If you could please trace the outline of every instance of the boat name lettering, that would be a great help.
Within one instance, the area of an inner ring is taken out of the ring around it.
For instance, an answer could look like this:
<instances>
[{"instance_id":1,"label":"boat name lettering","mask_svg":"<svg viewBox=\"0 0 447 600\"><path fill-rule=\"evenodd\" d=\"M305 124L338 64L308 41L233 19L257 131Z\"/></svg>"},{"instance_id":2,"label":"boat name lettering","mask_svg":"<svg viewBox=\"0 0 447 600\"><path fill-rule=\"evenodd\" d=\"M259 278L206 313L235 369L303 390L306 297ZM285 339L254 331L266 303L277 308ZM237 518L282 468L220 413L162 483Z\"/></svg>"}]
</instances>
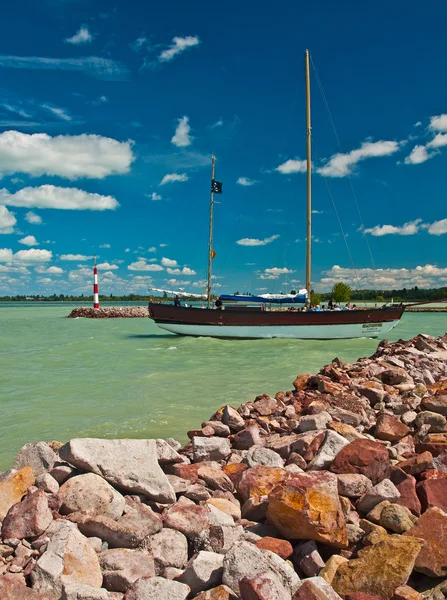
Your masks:
<instances>
[{"instance_id":1,"label":"boat name lettering","mask_svg":"<svg viewBox=\"0 0 447 600\"><path fill-rule=\"evenodd\" d=\"M362 325L362 329L380 328L382 328L383 324L384 323L366 323Z\"/></svg>"}]
</instances>

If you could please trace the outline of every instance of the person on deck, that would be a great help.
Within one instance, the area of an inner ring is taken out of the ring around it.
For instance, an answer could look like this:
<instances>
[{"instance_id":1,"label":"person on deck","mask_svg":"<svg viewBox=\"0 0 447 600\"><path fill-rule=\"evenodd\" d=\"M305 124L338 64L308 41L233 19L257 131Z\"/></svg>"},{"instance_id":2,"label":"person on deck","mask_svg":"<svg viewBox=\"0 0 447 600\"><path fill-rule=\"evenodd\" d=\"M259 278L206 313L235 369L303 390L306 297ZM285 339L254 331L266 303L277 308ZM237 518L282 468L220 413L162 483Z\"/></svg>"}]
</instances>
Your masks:
<instances>
[{"instance_id":1,"label":"person on deck","mask_svg":"<svg viewBox=\"0 0 447 600\"><path fill-rule=\"evenodd\" d=\"M219 297L215 302L215 308L218 310L222 310L223 306L223 304Z\"/></svg>"},{"instance_id":2,"label":"person on deck","mask_svg":"<svg viewBox=\"0 0 447 600\"><path fill-rule=\"evenodd\" d=\"M328 308L329 310L333 310L334 306L334 302L333 297L331 297L328 303Z\"/></svg>"},{"instance_id":3,"label":"person on deck","mask_svg":"<svg viewBox=\"0 0 447 600\"><path fill-rule=\"evenodd\" d=\"M180 300L178 295L176 295L174 299L174 306L179 307L181 306Z\"/></svg>"}]
</instances>

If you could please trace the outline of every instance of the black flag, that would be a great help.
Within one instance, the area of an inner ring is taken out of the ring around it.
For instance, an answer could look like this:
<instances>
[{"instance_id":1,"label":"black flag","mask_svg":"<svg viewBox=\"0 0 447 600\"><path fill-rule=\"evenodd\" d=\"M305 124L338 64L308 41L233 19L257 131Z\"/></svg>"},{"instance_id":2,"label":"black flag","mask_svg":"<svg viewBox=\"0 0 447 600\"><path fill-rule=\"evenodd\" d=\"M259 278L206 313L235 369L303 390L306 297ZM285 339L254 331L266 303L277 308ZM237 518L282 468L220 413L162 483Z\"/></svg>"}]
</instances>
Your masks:
<instances>
[{"instance_id":1,"label":"black flag","mask_svg":"<svg viewBox=\"0 0 447 600\"><path fill-rule=\"evenodd\" d=\"M211 191L216 194L222 194L222 183L217 181L213 179L212 182Z\"/></svg>"}]
</instances>

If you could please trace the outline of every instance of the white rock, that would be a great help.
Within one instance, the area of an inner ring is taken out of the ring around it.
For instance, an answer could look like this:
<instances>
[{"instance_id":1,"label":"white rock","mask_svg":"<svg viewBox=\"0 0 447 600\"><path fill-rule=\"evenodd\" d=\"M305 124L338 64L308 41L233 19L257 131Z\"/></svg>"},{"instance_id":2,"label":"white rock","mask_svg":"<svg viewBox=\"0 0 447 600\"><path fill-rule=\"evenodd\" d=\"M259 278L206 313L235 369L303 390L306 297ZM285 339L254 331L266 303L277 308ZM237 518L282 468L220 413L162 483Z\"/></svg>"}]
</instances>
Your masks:
<instances>
[{"instance_id":1,"label":"white rock","mask_svg":"<svg viewBox=\"0 0 447 600\"><path fill-rule=\"evenodd\" d=\"M26 466L30 466L32 469L35 477L51 470L57 458L57 456L50 446L44 442L28 443L20 449L14 462L13 469L19 470Z\"/></svg>"},{"instance_id":2,"label":"white rock","mask_svg":"<svg viewBox=\"0 0 447 600\"><path fill-rule=\"evenodd\" d=\"M383 501L396 502L400 497L400 493L393 483L389 479L385 479L370 489L361 497L356 506L357 511L367 513L373 509L378 504Z\"/></svg>"},{"instance_id":3,"label":"white rock","mask_svg":"<svg viewBox=\"0 0 447 600\"><path fill-rule=\"evenodd\" d=\"M209 513L208 518L210 525L221 526L227 526L234 527L235 524L232 516L220 510L208 502L207 505L210 510L210 515Z\"/></svg>"},{"instance_id":4,"label":"white rock","mask_svg":"<svg viewBox=\"0 0 447 600\"><path fill-rule=\"evenodd\" d=\"M85 471L95 473L102 476L113 486L128 492L145 495L151 499L161 503L173 503L176 499L175 493L166 476L158 464L156 443L154 439L145 440L131 439L107 440L94 438L72 439L60 449L60 458Z\"/></svg>"},{"instance_id":5,"label":"white rock","mask_svg":"<svg viewBox=\"0 0 447 600\"><path fill-rule=\"evenodd\" d=\"M212 437L210 438L194 436L192 442L194 462L209 461L218 461L223 460L231 454L231 448L230 442L227 438Z\"/></svg>"},{"instance_id":6,"label":"white rock","mask_svg":"<svg viewBox=\"0 0 447 600\"><path fill-rule=\"evenodd\" d=\"M250 468L259 465L271 467L284 467L284 461L279 454L272 450L259 446L253 446L248 452L245 460Z\"/></svg>"},{"instance_id":7,"label":"white rock","mask_svg":"<svg viewBox=\"0 0 447 600\"><path fill-rule=\"evenodd\" d=\"M162 465L177 463L183 462L183 456L178 453L166 440L160 439L156 439L156 443L157 451L158 462Z\"/></svg>"},{"instance_id":8,"label":"white rock","mask_svg":"<svg viewBox=\"0 0 447 600\"><path fill-rule=\"evenodd\" d=\"M104 580L102 585L109 591L125 592L136 580L142 577L151 577L155 576L155 567L153 558L147 551L134 550L122 548L108 550L100 554L99 558Z\"/></svg>"},{"instance_id":9,"label":"white rock","mask_svg":"<svg viewBox=\"0 0 447 600\"><path fill-rule=\"evenodd\" d=\"M194 595L220 584L222 579L224 558L221 554L205 551L201 551L188 562L184 571L176 580L188 585Z\"/></svg>"},{"instance_id":10,"label":"white rock","mask_svg":"<svg viewBox=\"0 0 447 600\"><path fill-rule=\"evenodd\" d=\"M96 515L104 515L116 520L122 515L125 507L125 498L101 477L93 473L85 473L71 478L60 487L59 494L62 504L59 512L64 515L80 511Z\"/></svg>"},{"instance_id":11,"label":"white rock","mask_svg":"<svg viewBox=\"0 0 447 600\"><path fill-rule=\"evenodd\" d=\"M345 446L349 444L348 440L336 432L328 429L325 439L313 460L308 464L308 470L317 470L328 469L336 456Z\"/></svg>"},{"instance_id":12,"label":"white rock","mask_svg":"<svg viewBox=\"0 0 447 600\"><path fill-rule=\"evenodd\" d=\"M69 583L63 585L63 589L62 593L61 600L110 600L109 594L106 590L102 588L98 589L87 585L75 583Z\"/></svg>"},{"instance_id":13,"label":"white rock","mask_svg":"<svg viewBox=\"0 0 447 600\"><path fill-rule=\"evenodd\" d=\"M169 567L183 568L188 560L188 547L187 538L181 532L168 528L164 528L159 533L147 537L144 541L144 547L153 555L157 569L162 573L164 568Z\"/></svg>"},{"instance_id":14,"label":"white rock","mask_svg":"<svg viewBox=\"0 0 447 600\"><path fill-rule=\"evenodd\" d=\"M327 411L322 411L321 413L313 415L308 415L301 417L298 428L298 431L301 433L309 431L320 430L326 429L327 423L333 420L331 416Z\"/></svg>"},{"instance_id":15,"label":"white rock","mask_svg":"<svg viewBox=\"0 0 447 600\"><path fill-rule=\"evenodd\" d=\"M152 578L141 578L130 587L126 593L125 600L186 600L190 592L189 586L179 582L166 579L162 577L154 577Z\"/></svg>"}]
</instances>

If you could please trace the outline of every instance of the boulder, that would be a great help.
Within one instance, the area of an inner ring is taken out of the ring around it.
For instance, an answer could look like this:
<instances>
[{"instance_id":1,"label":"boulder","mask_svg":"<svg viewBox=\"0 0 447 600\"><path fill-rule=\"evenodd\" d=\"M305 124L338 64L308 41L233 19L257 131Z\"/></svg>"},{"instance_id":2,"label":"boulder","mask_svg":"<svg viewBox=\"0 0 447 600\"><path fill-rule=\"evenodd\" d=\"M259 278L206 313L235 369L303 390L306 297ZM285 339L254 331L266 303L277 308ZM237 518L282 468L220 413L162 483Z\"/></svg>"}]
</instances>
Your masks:
<instances>
[{"instance_id":1,"label":"boulder","mask_svg":"<svg viewBox=\"0 0 447 600\"><path fill-rule=\"evenodd\" d=\"M276 554L284 560L288 559L292 555L293 551L293 547L288 541L276 538L270 536L266 536L260 538L255 545L259 548L263 550L268 550Z\"/></svg>"},{"instance_id":2,"label":"boulder","mask_svg":"<svg viewBox=\"0 0 447 600\"><path fill-rule=\"evenodd\" d=\"M157 570L161 574L166 567L174 567L180 569L184 567L188 560L188 545L187 538L179 531L173 529L165 528L158 533L147 537L144 541L144 547L150 552L154 559Z\"/></svg>"},{"instance_id":3,"label":"boulder","mask_svg":"<svg viewBox=\"0 0 447 600\"><path fill-rule=\"evenodd\" d=\"M190 590L188 586L179 582L166 579L162 577L155 577L151 578L141 578L134 583L127 591L123 600L185 600L189 596Z\"/></svg>"},{"instance_id":4,"label":"boulder","mask_svg":"<svg viewBox=\"0 0 447 600\"><path fill-rule=\"evenodd\" d=\"M246 576L239 582L240 594L241 600L291 600L291 593L284 586L276 575L272 573L267 572L251 576Z\"/></svg>"},{"instance_id":5,"label":"boulder","mask_svg":"<svg viewBox=\"0 0 447 600\"><path fill-rule=\"evenodd\" d=\"M418 414L416 421L416 425L419 430L425 424L430 426L429 431L433 433L439 433L444 432L447 421L446 417L441 414L435 412L427 411L423 411Z\"/></svg>"},{"instance_id":6,"label":"boulder","mask_svg":"<svg viewBox=\"0 0 447 600\"><path fill-rule=\"evenodd\" d=\"M425 409L429 411L437 413L442 415L447 416L447 395L436 395L423 398L422 403Z\"/></svg>"},{"instance_id":7,"label":"boulder","mask_svg":"<svg viewBox=\"0 0 447 600\"><path fill-rule=\"evenodd\" d=\"M61 501L60 513L64 515L80 511L95 515L103 515L116 520L123 514L125 503L124 497L118 492L103 478L93 473L88 473L70 478L60 487L59 494Z\"/></svg>"},{"instance_id":8,"label":"boulder","mask_svg":"<svg viewBox=\"0 0 447 600\"><path fill-rule=\"evenodd\" d=\"M20 449L13 466L13 469L19 470L27 466L32 468L34 476L36 477L52 469L57 458L56 454L48 444L44 442L28 443Z\"/></svg>"},{"instance_id":9,"label":"boulder","mask_svg":"<svg viewBox=\"0 0 447 600\"><path fill-rule=\"evenodd\" d=\"M398 441L405 437L410 431L409 427L393 416L383 413L377 419L374 435L377 439L389 441L393 442Z\"/></svg>"},{"instance_id":10,"label":"boulder","mask_svg":"<svg viewBox=\"0 0 447 600\"><path fill-rule=\"evenodd\" d=\"M230 492L234 490L234 486L231 480L224 472L221 468L214 467L203 463L199 463L198 474L199 479L205 482L207 487L213 490L226 491Z\"/></svg>"},{"instance_id":11,"label":"boulder","mask_svg":"<svg viewBox=\"0 0 447 600\"><path fill-rule=\"evenodd\" d=\"M110 440L92 438L72 439L60 449L59 453L62 459L82 470L100 475L116 488L132 493L141 494L153 500L163 503L175 503L175 493L166 476L158 464L156 441L152 439L146 440L132 439Z\"/></svg>"},{"instance_id":12,"label":"boulder","mask_svg":"<svg viewBox=\"0 0 447 600\"><path fill-rule=\"evenodd\" d=\"M189 539L191 539L199 537L208 531L210 524L209 520L210 510L208 506L200 506L192 503L188 504L176 503L164 514L164 523L165 527L179 531Z\"/></svg>"},{"instance_id":13,"label":"boulder","mask_svg":"<svg viewBox=\"0 0 447 600\"><path fill-rule=\"evenodd\" d=\"M59 490L59 485L55 478L48 473L44 473L36 477L35 486L44 490L45 492L53 494L57 494Z\"/></svg>"},{"instance_id":14,"label":"boulder","mask_svg":"<svg viewBox=\"0 0 447 600\"><path fill-rule=\"evenodd\" d=\"M423 600L423 596L411 587L405 585L403 586L399 586L395 591L392 600Z\"/></svg>"},{"instance_id":15,"label":"boulder","mask_svg":"<svg viewBox=\"0 0 447 600\"><path fill-rule=\"evenodd\" d=\"M408 508L395 504L386 505L381 512L379 521L380 525L388 530L401 534L410 529L414 524L415 518L411 514Z\"/></svg>"},{"instance_id":16,"label":"boulder","mask_svg":"<svg viewBox=\"0 0 447 600\"><path fill-rule=\"evenodd\" d=\"M102 584L102 576L97 554L91 547L87 540L73 523L61 520L53 521L47 533L50 538L45 551L40 557L31 573L33 588L37 591L57 600L62 596L65 584L69 585L82 584L96 588L100 588Z\"/></svg>"},{"instance_id":17,"label":"boulder","mask_svg":"<svg viewBox=\"0 0 447 600\"><path fill-rule=\"evenodd\" d=\"M27 587L16 579L11 577L11 575L2 575L0 578L0 596L1 600L51 600L50 596L43 594L41 594Z\"/></svg>"},{"instance_id":18,"label":"boulder","mask_svg":"<svg viewBox=\"0 0 447 600\"><path fill-rule=\"evenodd\" d=\"M194 461L196 463L204 461L217 461L224 460L231 454L231 446L229 440L225 438L215 437L208 438L195 436L192 440L192 445Z\"/></svg>"},{"instance_id":19,"label":"boulder","mask_svg":"<svg viewBox=\"0 0 447 600\"><path fill-rule=\"evenodd\" d=\"M260 434L260 430L257 425L253 425L242 430L235 434L232 444L234 449L241 450L246 450L250 449L254 445L263 445L264 441Z\"/></svg>"},{"instance_id":20,"label":"boulder","mask_svg":"<svg viewBox=\"0 0 447 600\"><path fill-rule=\"evenodd\" d=\"M417 484L416 491L421 503L423 512L427 510L428 508L437 507L447 512L447 478L431 478Z\"/></svg>"},{"instance_id":21,"label":"boulder","mask_svg":"<svg viewBox=\"0 0 447 600\"><path fill-rule=\"evenodd\" d=\"M396 504L407 507L414 515L419 516L421 513L421 504L416 492L416 480L413 476L406 473L399 468L396 467L391 470L390 479L394 484L400 493L400 497L397 501Z\"/></svg>"},{"instance_id":22,"label":"boulder","mask_svg":"<svg viewBox=\"0 0 447 600\"><path fill-rule=\"evenodd\" d=\"M346 473L355 473L362 474L369 478L373 483L379 482L387 476L389 469L389 457L387 449L381 444L367 439L358 439L345 446L336 456L330 468L331 472L339 474Z\"/></svg>"},{"instance_id":23,"label":"boulder","mask_svg":"<svg viewBox=\"0 0 447 600\"><path fill-rule=\"evenodd\" d=\"M332 421L332 417L327 411L321 411L323 412L313 415L307 415L300 418L298 430L301 433L309 431L323 430L326 429L328 422Z\"/></svg>"},{"instance_id":24,"label":"boulder","mask_svg":"<svg viewBox=\"0 0 447 600\"><path fill-rule=\"evenodd\" d=\"M249 467L254 467L260 465L270 467L278 467L282 468L284 465L284 461L279 454L272 450L261 446L253 446L248 452L245 460Z\"/></svg>"},{"instance_id":25,"label":"boulder","mask_svg":"<svg viewBox=\"0 0 447 600\"><path fill-rule=\"evenodd\" d=\"M396 502L400 497L400 493L392 482L388 479L383 479L382 481L371 488L361 497L356 506L357 510L368 514L376 505L383 501Z\"/></svg>"},{"instance_id":26,"label":"boulder","mask_svg":"<svg viewBox=\"0 0 447 600\"><path fill-rule=\"evenodd\" d=\"M390 599L397 587L406 584L414 567L415 562L424 543L416 537L392 535L374 545L366 547L359 551L357 557L342 564L338 568L331 585L339 595L344 596L352 592L361 592L379 596L384 599Z\"/></svg>"},{"instance_id":27,"label":"boulder","mask_svg":"<svg viewBox=\"0 0 447 600\"><path fill-rule=\"evenodd\" d=\"M420 474L426 470L432 467L433 463L433 457L431 453L427 451L425 451L404 461L399 462L397 466L403 471L408 474L415 476Z\"/></svg>"},{"instance_id":28,"label":"boulder","mask_svg":"<svg viewBox=\"0 0 447 600\"><path fill-rule=\"evenodd\" d=\"M188 585L191 590L191 594L195 594L204 591L221 583L223 571L223 563L224 559L223 555L214 552L200 551L187 563L184 572L175 579Z\"/></svg>"},{"instance_id":29,"label":"boulder","mask_svg":"<svg viewBox=\"0 0 447 600\"><path fill-rule=\"evenodd\" d=\"M394 367L395 368L390 368L383 371L379 374L379 377L383 383L387 385L394 386L401 384L408 383L412 383L413 381L411 377L408 373L404 368Z\"/></svg>"},{"instance_id":30,"label":"boulder","mask_svg":"<svg viewBox=\"0 0 447 600\"><path fill-rule=\"evenodd\" d=\"M115 600L115 596L111 596L104 588L95 588L88 585L70 582L64 584L61 600Z\"/></svg>"},{"instance_id":31,"label":"boulder","mask_svg":"<svg viewBox=\"0 0 447 600\"><path fill-rule=\"evenodd\" d=\"M327 561L323 569L320 571L319 576L323 578L327 583L332 583L339 566L345 563L348 563L348 559L342 556L334 554Z\"/></svg>"},{"instance_id":32,"label":"boulder","mask_svg":"<svg viewBox=\"0 0 447 600\"><path fill-rule=\"evenodd\" d=\"M312 578L306 579L294 595L292 600L341 600L340 596L332 588L322 577L310 577Z\"/></svg>"},{"instance_id":33,"label":"boulder","mask_svg":"<svg viewBox=\"0 0 447 600\"><path fill-rule=\"evenodd\" d=\"M233 502L224 498L211 498L207 500L206 499L205 504L211 505L232 517L236 520L239 520L241 517L241 511L240 507Z\"/></svg>"},{"instance_id":34,"label":"boulder","mask_svg":"<svg viewBox=\"0 0 447 600\"><path fill-rule=\"evenodd\" d=\"M329 472L319 471L295 476L290 480L277 486L270 494L267 515L268 519L286 539L301 539L318 541L334 547L343 548L348 546L346 524L338 494L337 477Z\"/></svg>"},{"instance_id":35,"label":"boulder","mask_svg":"<svg viewBox=\"0 0 447 600\"><path fill-rule=\"evenodd\" d=\"M294 548L293 561L307 577L313 577L319 574L322 569L324 568L325 564L318 550L316 543L312 539L299 544Z\"/></svg>"},{"instance_id":36,"label":"boulder","mask_svg":"<svg viewBox=\"0 0 447 600\"><path fill-rule=\"evenodd\" d=\"M8 512L2 524L2 535L3 539L10 539L12 538L21 539L38 536L45 532L53 520L53 516L48 504L48 497L42 488L35 491L36 492L29 493L23 501L12 506Z\"/></svg>"},{"instance_id":37,"label":"boulder","mask_svg":"<svg viewBox=\"0 0 447 600\"><path fill-rule=\"evenodd\" d=\"M222 417L222 423L228 426L232 432L238 432L245 428L245 422L243 418L235 409L228 405L223 408Z\"/></svg>"},{"instance_id":38,"label":"boulder","mask_svg":"<svg viewBox=\"0 0 447 600\"><path fill-rule=\"evenodd\" d=\"M415 566L415 570L431 577L447 577L447 513L436 507L429 509L420 517L415 525L404 533L404 536L411 536L423 540L423 547L416 560Z\"/></svg>"},{"instance_id":39,"label":"boulder","mask_svg":"<svg viewBox=\"0 0 447 600\"><path fill-rule=\"evenodd\" d=\"M107 550L98 555L103 576L103 587L110 591L125 592L134 582L142 577L155 577L155 570L154 559L147 551L134 550L123 548L116 548L118 549Z\"/></svg>"},{"instance_id":40,"label":"boulder","mask_svg":"<svg viewBox=\"0 0 447 600\"><path fill-rule=\"evenodd\" d=\"M350 443L348 440L336 432L331 430L327 430L325 438L317 453L308 465L308 469L315 470L328 469L339 452Z\"/></svg>"},{"instance_id":41,"label":"boulder","mask_svg":"<svg viewBox=\"0 0 447 600\"><path fill-rule=\"evenodd\" d=\"M157 458L160 465L165 465L175 463L183 463L184 459L166 440L162 439L156 439Z\"/></svg>"},{"instance_id":42,"label":"boulder","mask_svg":"<svg viewBox=\"0 0 447 600\"><path fill-rule=\"evenodd\" d=\"M200 593L192 599L194 600L236 600L236 597L228 586L224 585L221 585L217 587Z\"/></svg>"},{"instance_id":43,"label":"boulder","mask_svg":"<svg viewBox=\"0 0 447 600\"><path fill-rule=\"evenodd\" d=\"M235 485L238 492L244 501L250 498L259 498L267 495L280 483L290 478L289 473L282 468L277 467L258 466L244 470Z\"/></svg>"},{"instance_id":44,"label":"boulder","mask_svg":"<svg viewBox=\"0 0 447 600\"><path fill-rule=\"evenodd\" d=\"M371 480L361 474L347 473L349 474L341 474L337 475L338 493L342 496L350 498L358 498L366 493L372 486Z\"/></svg>"},{"instance_id":45,"label":"boulder","mask_svg":"<svg viewBox=\"0 0 447 600\"><path fill-rule=\"evenodd\" d=\"M3 520L10 508L15 504L21 501L22 498L30 486L33 486L35 482L35 478L31 467L25 467L18 471L10 471L3 475L3 477L0 481L0 520Z\"/></svg>"}]
</instances>

